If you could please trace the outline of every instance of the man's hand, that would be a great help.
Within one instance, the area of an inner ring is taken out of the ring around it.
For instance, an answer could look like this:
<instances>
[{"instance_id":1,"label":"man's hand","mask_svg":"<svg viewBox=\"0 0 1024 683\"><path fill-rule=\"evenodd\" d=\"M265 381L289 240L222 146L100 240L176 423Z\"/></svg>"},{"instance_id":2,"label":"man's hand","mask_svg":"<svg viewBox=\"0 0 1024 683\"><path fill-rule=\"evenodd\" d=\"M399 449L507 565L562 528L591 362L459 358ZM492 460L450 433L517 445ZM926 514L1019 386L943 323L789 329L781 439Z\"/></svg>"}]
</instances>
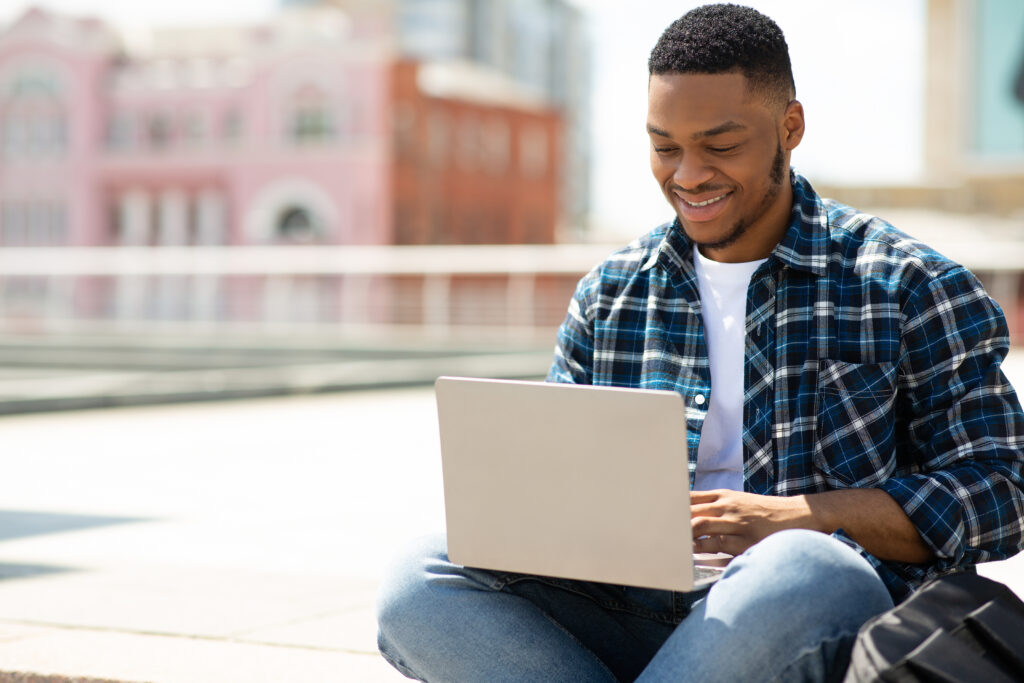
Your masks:
<instances>
[{"instance_id":1,"label":"man's hand","mask_svg":"<svg viewBox=\"0 0 1024 683\"><path fill-rule=\"evenodd\" d=\"M847 489L789 497L767 496L729 490L691 491L691 513L695 552L708 553L720 552L737 555L774 532L791 528L800 528L829 533L841 529L866 550L880 559L922 564L934 558L934 553L924 542L905 512L893 498L880 489Z\"/></svg>"},{"instance_id":2,"label":"man's hand","mask_svg":"<svg viewBox=\"0 0 1024 683\"><path fill-rule=\"evenodd\" d=\"M709 491L692 491L690 495L692 524L695 552L739 554L769 535L780 530L794 528L817 529L805 496L783 497L762 495L722 489Z\"/></svg>"}]
</instances>

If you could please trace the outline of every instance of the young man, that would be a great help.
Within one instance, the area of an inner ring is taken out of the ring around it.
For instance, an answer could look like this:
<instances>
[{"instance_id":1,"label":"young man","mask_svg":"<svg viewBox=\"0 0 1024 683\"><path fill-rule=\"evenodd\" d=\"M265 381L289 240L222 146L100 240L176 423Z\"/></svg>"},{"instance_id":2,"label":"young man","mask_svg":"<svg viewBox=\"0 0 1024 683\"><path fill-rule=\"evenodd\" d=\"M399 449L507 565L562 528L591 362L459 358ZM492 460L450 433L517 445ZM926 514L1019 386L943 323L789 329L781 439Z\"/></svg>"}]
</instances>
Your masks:
<instances>
[{"instance_id":1,"label":"young man","mask_svg":"<svg viewBox=\"0 0 1024 683\"><path fill-rule=\"evenodd\" d=\"M1024 543L1024 418L1017 397L999 368L1009 343L1003 315L969 272L877 219L818 196L806 180L789 169L790 155L804 134L804 112L795 95L786 42L774 22L748 8L716 4L691 11L668 28L651 54L648 117L652 171L678 217L613 255L581 280L560 333L549 380L676 390L685 397L691 459L693 528L697 551L735 554L723 578L708 590L683 594L478 570L449 564L442 538L423 543L386 580L380 598L380 648L385 657L407 675L431 681L763 681L826 680L842 675L859 625L903 599L926 578L1014 555Z\"/></svg>"}]
</instances>

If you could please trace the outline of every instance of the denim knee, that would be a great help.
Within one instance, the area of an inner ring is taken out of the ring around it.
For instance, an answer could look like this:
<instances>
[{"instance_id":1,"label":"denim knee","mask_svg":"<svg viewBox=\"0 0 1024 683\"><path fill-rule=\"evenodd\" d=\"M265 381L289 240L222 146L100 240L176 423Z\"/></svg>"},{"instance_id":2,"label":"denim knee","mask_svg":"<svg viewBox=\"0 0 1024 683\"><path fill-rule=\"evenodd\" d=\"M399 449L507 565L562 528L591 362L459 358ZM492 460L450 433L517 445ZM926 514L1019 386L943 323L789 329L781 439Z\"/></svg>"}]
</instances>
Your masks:
<instances>
[{"instance_id":1,"label":"denim knee","mask_svg":"<svg viewBox=\"0 0 1024 683\"><path fill-rule=\"evenodd\" d=\"M724 574L656 656L642 680L670 680L682 672L690 672L696 680L784 681L797 680L828 680L844 669L852 639L863 622L893 605L887 590L870 564L853 549L829 535L807 530L787 530L771 535L733 559Z\"/></svg>"},{"instance_id":2,"label":"denim knee","mask_svg":"<svg viewBox=\"0 0 1024 683\"><path fill-rule=\"evenodd\" d=\"M737 559L737 571L747 563L761 575L761 580L770 584L785 585L792 595L801 597L807 618L814 618L815 613L828 613L833 620L832 606L839 604L844 606L846 628L854 630L866 619L892 607L892 599L873 567L858 553L846 544L828 535L808 530L795 529L778 532L765 538Z\"/></svg>"},{"instance_id":3,"label":"denim knee","mask_svg":"<svg viewBox=\"0 0 1024 683\"><path fill-rule=\"evenodd\" d=\"M382 655L405 675L415 677L405 661L405 653L417 650L421 644L417 642L430 632L424 620L428 619L432 611L431 603L434 598L429 585L431 573L448 564L445 535L436 535L418 539L404 548L402 553L395 558L383 575L378 591L376 610L378 629L378 647Z\"/></svg>"},{"instance_id":4,"label":"denim knee","mask_svg":"<svg viewBox=\"0 0 1024 683\"><path fill-rule=\"evenodd\" d=\"M444 574L443 567L449 565L447 557L446 540L445 535L432 535L416 539L408 544L392 561L382 576L377 595L377 613L379 625L384 626L407 621L408 617L407 610L420 611L420 606L430 599L428 585L432 575Z\"/></svg>"}]
</instances>

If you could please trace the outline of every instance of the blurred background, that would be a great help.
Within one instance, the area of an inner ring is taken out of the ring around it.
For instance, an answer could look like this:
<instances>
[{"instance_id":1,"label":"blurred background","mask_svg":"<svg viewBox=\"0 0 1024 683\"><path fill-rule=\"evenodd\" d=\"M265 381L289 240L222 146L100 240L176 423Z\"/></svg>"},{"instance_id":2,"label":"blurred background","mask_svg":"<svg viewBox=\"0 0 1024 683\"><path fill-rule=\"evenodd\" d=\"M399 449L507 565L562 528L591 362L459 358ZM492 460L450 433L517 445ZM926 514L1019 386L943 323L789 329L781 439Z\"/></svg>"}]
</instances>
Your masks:
<instances>
[{"instance_id":1,"label":"blurred background","mask_svg":"<svg viewBox=\"0 0 1024 683\"><path fill-rule=\"evenodd\" d=\"M301 389L328 389L362 382L353 364L400 362L404 372L370 372L383 382L428 380L468 354L491 356L494 375L540 375L575 281L611 248L672 217L647 169L645 58L661 30L693 2L568 0L270 0L242 3L53 0L47 5L8 1L0 12L0 387L7 411L259 394L297 388L286 366L302 367ZM859 3L766 0L755 4L785 27L809 130L793 162L824 193L878 214L978 271L1006 311L1018 336L1024 164L1024 6L1013 0L870 0Z\"/></svg>"},{"instance_id":2,"label":"blurred background","mask_svg":"<svg viewBox=\"0 0 1024 683\"><path fill-rule=\"evenodd\" d=\"M444 527L436 428L430 383L440 374L543 377L575 282L611 250L673 217L649 171L646 114L647 57L663 28L698 2L659 0L255 0L244 1L7 0L0 5L0 416L0 681L11 670L136 681L393 680L395 676L374 654L373 594L386 559L404 539ZM820 192L881 216L974 270L1004 309L1016 345L1024 335L1024 2L1008 0L753 0L786 33L808 131L792 162ZM1006 369L1024 383L1024 363Z\"/></svg>"}]
</instances>

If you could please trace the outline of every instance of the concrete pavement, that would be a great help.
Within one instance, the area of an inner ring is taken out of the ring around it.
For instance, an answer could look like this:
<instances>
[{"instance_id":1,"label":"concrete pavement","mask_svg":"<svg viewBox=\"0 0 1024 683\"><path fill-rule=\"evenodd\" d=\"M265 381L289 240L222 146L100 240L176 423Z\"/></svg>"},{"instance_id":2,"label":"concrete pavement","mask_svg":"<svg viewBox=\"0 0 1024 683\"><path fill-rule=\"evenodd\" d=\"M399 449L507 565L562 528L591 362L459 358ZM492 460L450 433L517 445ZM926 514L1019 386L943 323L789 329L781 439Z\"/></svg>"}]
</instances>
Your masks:
<instances>
[{"instance_id":1,"label":"concrete pavement","mask_svg":"<svg viewBox=\"0 0 1024 683\"><path fill-rule=\"evenodd\" d=\"M373 608L377 578L391 553L403 540L443 528L443 505L433 397L430 389L414 388L227 402L10 416L0 420L0 671L158 683L376 681L404 680L375 654ZM985 567L983 571L1024 593L1024 556ZM1023 353L1007 364L1008 375L1024 388ZM20 679L1 673L0 682Z\"/></svg>"},{"instance_id":2,"label":"concrete pavement","mask_svg":"<svg viewBox=\"0 0 1024 683\"><path fill-rule=\"evenodd\" d=\"M401 679L375 654L373 609L376 578L392 549L405 538L443 528L439 465L430 391L418 389L13 417L1 421L0 490L0 671L23 671L135 681L221 682L226 681L383 681Z\"/></svg>"}]
</instances>

